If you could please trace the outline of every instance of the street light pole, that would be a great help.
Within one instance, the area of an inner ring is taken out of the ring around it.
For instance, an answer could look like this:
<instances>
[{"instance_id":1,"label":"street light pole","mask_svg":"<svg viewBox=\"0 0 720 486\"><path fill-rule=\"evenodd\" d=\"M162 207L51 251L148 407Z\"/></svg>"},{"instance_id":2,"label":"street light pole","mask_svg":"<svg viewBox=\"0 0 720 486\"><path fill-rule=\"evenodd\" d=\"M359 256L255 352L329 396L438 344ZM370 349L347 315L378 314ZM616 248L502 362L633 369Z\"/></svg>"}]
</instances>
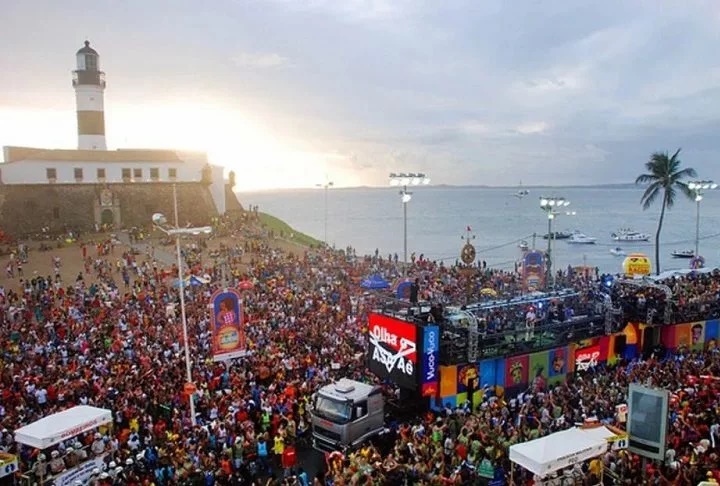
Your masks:
<instances>
[{"instance_id":1,"label":"street light pole","mask_svg":"<svg viewBox=\"0 0 720 486\"><path fill-rule=\"evenodd\" d=\"M178 282L180 294L181 317L184 343L185 343L184 349L186 370L186 375L187 383L193 383L189 347L186 314L186 309L184 293L184 284L180 240L180 232L176 233L176 253L178 272ZM179 229L179 220L177 194L177 189L176 184L173 184L173 191L175 227ZM194 391L189 396L191 421L192 427L196 426L195 408L194 399L195 394Z\"/></svg>"},{"instance_id":2,"label":"street light pole","mask_svg":"<svg viewBox=\"0 0 720 486\"><path fill-rule=\"evenodd\" d=\"M391 173L389 177L391 186L402 186L402 190L399 192L403 206L403 276L407 275L408 260L407 251L407 205L412 198L412 192L407 190L407 185L428 185L430 180L424 173L411 173L407 174L401 173L399 174Z\"/></svg>"},{"instance_id":3,"label":"street light pole","mask_svg":"<svg viewBox=\"0 0 720 486\"><path fill-rule=\"evenodd\" d=\"M553 220L557 214L561 214L557 210L568 206L571 202L564 198L550 197L540 197L540 208L547 213L548 223L548 239L547 256L546 285L550 288L554 288L554 281L552 269L552 242L554 238L554 235L552 231L552 224Z\"/></svg>"},{"instance_id":4,"label":"street light pole","mask_svg":"<svg viewBox=\"0 0 720 486\"><path fill-rule=\"evenodd\" d=\"M696 209L696 223L695 246L694 256L699 257L699 248L700 216L700 204L704 196L704 191L718 188L718 184L708 180L702 181L692 181L688 183L688 188L695 193Z\"/></svg>"},{"instance_id":5,"label":"street light pole","mask_svg":"<svg viewBox=\"0 0 720 486\"><path fill-rule=\"evenodd\" d=\"M183 334L187 385L190 385L189 391L190 413L191 423L194 427L197 424L195 414L195 406L194 402L195 388L193 384L189 346L184 289L183 268L180 243L180 239L182 235L193 235L208 234L212 232L212 227L207 226L203 227L180 228L179 223L179 218L177 194L177 185L173 183L173 197L175 228L168 229L164 227L167 221L163 214L157 213L152 216L153 225L169 236L175 236L175 244L177 263L178 285L180 292L181 319Z\"/></svg>"}]
</instances>

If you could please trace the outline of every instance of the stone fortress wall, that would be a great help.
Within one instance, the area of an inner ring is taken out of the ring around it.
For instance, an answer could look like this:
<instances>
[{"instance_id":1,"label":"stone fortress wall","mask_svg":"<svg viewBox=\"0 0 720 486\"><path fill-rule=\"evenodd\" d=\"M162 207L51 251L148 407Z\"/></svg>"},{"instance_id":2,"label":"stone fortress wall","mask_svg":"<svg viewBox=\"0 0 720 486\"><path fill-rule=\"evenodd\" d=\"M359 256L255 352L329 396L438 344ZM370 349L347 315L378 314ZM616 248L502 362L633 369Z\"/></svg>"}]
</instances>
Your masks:
<instances>
[{"instance_id":1,"label":"stone fortress wall","mask_svg":"<svg viewBox=\"0 0 720 486\"><path fill-rule=\"evenodd\" d=\"M111 223L118 227L146 226L151 223L152 214L164 213L170 223L174 223L173 194L173 183L148 183L82 184L50 184L0 185L0 230L13 237L24 237L41 233L43 228L49 228L50 233L57 234L72 229L84 231L92 230L96 223ZM177 188L180 225L205 225L210 223L211 218L218 215L207 185L201 182L177 182Z\"/></svg>"}]
</instances>

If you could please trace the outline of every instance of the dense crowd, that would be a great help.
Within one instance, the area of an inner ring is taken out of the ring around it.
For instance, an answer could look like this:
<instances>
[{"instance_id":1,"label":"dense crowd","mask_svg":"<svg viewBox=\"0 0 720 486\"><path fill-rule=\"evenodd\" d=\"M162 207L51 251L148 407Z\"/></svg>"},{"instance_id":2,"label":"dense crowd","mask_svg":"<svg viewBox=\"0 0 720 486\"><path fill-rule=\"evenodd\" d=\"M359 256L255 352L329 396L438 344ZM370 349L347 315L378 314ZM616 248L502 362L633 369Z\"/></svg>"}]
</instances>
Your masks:
<instances>
[{"instance_id":1,"label":"dense crowd","mask_svg":"<svg viewBox=\"0 0 720 486\"><path fill-rule=\"evenodd\" d=\"M396 484L400 477L426 484L459 484L472 476L474 467L485 458L507 473L507 447L591 416L611 420L628 379L643 380L680 390L674 411L673 462L652 472L666 479L695 477L717 467L714 440L702 455L694 451L717 421L716 384L699 379L692 386L682 381L686 376L717 375L718 357L714 354L680 356L661 365L654 361L624 365L614 370L579 378L551 390L534 389L510 401L489 391L477 412L467 406L396 426L384 446L367 447L347 457L335 455L328 459L328 472L311 478L299 465L298 453L308 444L310 394L339 375L373 381L365 370L366 316L376 297L358 286L364 276L378 272L391 279L401 275L396 257L359 257L350 249L341 252L324 249L292 253L268 246L255 216L251 215L239 224L224 220L215 222L222 234L243 237L244 243L219 247L209 256L204 244L188 242L183 249L196 275L211 275L211 283L195 287L174 284L177 268L155 260L155 250L121 252L113 239L81 247L84 270L70 281L62 281L59 260L54 260L46 275L22 276L22 260L11 257L12 284L0 289L0 443L2 450L19 455L23 471L32 477L56 475L89 457L104 455L104 466L94 472L92 484L201 484ZM410 275L418 279L420 298L434 302L463 303L473 298L507 298L520 293L520 276L515 272L492 270L481 264L478 272L421 258L414 259ZM79 403L112 409L114 423L45 451L15 445L12 431L23 425ZM223 364L211 360L208 306L212 293L222 285L237 286L239 282L251 282L243 297L250 356ZM668 282L678 313L690 305L715 305L720 276L714 273L697 280L689 277ZM188 414L189 396L183 392L184 376L183 334L177 306L180 292L185 292L193 379L199 388L195 395L196 427ZM630 455L613 454L603 459L604 465L629 485L645 474ZM569 271L557 278L588 292L597 275ZM557 307L543 312L564 318Z\"/></svg>"},{"instance_id":2,"label":"dense crowd","mask_svg":"<svg viewBox=\"0 0 720 486\"><path fill-rule=\"evenodd\" d=\"M559 471L544 479L538 478L516 467L513 476L517 484L600 484L622 484L695 485L708 478L720 481L720 383L716 378L720 373L720 352L713 350L703 353L678 353L659 359L621 363L611 369L600 369L576 376L562 384L548 388L535 386L515 398L507 400L488 390L477 408L471 410L470 403L438 415L429 415L394 427L390 443L374 445L330 459L330 471L338 484L399 484L406 480L415 484L476 484L479 465L486 461L493 465L496 479L507 477L512 468L507 454L510 446L580 424L595 422L623 428L626 418L617 407L626 403L627 384L635 381L672 390L667 454L664 463L650 462L644 467L639 457L624 450L612 450L596 460Z\"/></svg>"}]
</instances>

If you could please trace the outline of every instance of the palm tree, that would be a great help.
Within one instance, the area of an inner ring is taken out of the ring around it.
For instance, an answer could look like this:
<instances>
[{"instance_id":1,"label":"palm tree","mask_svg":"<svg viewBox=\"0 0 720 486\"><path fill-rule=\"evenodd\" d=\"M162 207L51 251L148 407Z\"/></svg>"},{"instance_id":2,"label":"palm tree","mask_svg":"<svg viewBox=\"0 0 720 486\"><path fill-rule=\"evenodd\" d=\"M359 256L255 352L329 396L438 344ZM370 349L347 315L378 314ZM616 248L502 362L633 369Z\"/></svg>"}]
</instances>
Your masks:
<instances>
[{"instance_id":1,"label":"palm tree","mask_svg":"<svg viewBox=\"0 0 720 486\"><path fill-rule=\"evenodd\" d=\"M656 274L660 275L660 250L659 245L665 210L673 208L678 190L693 200L694 194L682 179L689 177L696 177L696 171L692 168L680 169L681 161L678 157L681 149L679 149L671 157L667 152L654 152L645 164L647 172L638 176L635 182L637 184L649 184L641 199L643 210L647 210L662 193L662 205L655 238L655 250Z\"/></svg>"}]
</instances>

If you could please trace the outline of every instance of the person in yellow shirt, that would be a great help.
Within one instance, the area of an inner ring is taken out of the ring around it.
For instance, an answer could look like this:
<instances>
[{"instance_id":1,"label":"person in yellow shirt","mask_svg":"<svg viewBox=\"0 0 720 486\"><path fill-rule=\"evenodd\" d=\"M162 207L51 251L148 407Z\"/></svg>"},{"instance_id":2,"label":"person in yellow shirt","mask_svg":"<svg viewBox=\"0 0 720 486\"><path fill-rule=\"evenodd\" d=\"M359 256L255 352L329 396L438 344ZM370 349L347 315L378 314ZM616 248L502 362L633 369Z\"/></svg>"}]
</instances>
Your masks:
<instances>
[{"instance_id":1,"label":"person in yellow shirt","mask_svg":"<svg viewBox=\"0 0 720 486\"><path fill-rule=\"evenodd\" d=\"M284 451L285 446L283 437L279 434L277 434L274 439L273 451L277 456L281 457Z\"/></svg>"},{"instance_id":2,"label":"person in yellow shirt","mask_svg":"<svg viewBox=\"0 0 720 486\"><path fill-rule=\"evenodd\" d=\"M601 476L603 466L601 461L600 458L594 458L596 459L591 460L589 465L589 469L590 473L594 475L598 480Z\"/></svg>"}]
</instances>

